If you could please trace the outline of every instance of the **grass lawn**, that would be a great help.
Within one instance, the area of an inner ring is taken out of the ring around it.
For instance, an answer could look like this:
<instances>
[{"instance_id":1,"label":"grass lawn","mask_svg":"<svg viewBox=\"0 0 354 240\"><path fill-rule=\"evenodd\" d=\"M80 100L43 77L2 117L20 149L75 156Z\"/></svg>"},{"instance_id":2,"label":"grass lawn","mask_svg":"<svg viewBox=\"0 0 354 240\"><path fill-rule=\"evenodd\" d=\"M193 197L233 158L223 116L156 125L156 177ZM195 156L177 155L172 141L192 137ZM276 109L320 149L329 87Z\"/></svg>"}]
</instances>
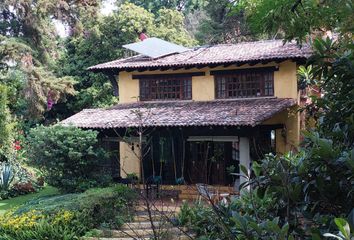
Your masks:
<instances>
[{"instance_id":1,"label":"grass lawn","mask_svg":"<svg viewBox=\"0 0 354 240\"><path fill-rule=\"evenodd\" d=\"M19 206L28 201L39 197L54 195L59 194L58 189L50 186L45 186L44 188L39 191L40 192L24 195L9 199L3 200L0 201L0 215L4 214L6 211L12 208Z\"/></svg>"}]
</instances>

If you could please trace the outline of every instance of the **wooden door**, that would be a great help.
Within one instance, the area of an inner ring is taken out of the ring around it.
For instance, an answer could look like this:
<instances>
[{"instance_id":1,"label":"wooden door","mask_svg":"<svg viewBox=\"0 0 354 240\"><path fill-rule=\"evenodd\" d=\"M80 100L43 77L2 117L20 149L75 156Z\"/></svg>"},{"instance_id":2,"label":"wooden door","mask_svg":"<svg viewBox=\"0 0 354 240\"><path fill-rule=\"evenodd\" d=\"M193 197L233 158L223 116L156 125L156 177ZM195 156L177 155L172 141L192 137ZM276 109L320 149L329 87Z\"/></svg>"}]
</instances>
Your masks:
<instances>
[{"instance_id":1,"label":"wooden door","mask_svg":"<svg viewBox=\"0 0 354 240\"><path fill-rule=\"evenodd\" d=\"M211 144L212 143L204 141L202 142L189 142L188 147L188 156L186 164L187 168L187 181L194 184L195 183L205 183L209 182L207 180L208 176L207 171L208 168L207 163L210 156L210 152Z\"/></svg>"},{"instance_id":2,"label":"wooden door","mask_svg":"<svg viewBox=\"0 0 354 240\"><path fill-rule=\"evenodd\" d=\"M226 163L228 159L227 158L227 143L223 142L213 142L213 147L212 152L213 154L210 162L209 165L208 173L210 177L209 178L209 182L210 184L219 185L224 185L226 182Z\"/></svg>"}]
</instances>

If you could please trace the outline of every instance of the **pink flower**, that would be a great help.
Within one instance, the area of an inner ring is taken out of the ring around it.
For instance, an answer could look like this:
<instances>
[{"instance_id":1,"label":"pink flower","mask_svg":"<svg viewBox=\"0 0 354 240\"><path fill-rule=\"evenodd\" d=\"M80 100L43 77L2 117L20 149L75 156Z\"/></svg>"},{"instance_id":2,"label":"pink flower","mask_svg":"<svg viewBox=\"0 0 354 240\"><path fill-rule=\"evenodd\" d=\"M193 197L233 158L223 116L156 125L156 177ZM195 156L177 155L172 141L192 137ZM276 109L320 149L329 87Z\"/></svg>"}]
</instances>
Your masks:
<instances>
[{"instance_id":1,"label":"pink flower","mask_svg":"<svg viewBox=\"0 0 354 240\"><path fill-rule=\"evenodd\" d=\"M21 148L20 141L15 141L14 144L14 149L17 151L21 150L22 146Z\"/></svg>"}]
</instances>

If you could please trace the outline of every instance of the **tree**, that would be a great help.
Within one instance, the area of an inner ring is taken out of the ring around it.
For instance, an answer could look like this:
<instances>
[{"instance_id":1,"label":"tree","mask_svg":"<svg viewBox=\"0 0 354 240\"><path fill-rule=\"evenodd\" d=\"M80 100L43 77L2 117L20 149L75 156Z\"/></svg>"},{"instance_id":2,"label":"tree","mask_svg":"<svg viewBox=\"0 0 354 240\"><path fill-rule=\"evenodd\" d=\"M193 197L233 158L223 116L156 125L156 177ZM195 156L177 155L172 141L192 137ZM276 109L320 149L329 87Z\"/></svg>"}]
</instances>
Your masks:
<instances>
[{"instance_id":1,"label":"tree","mask_svg":"<svg viewBox=\"0 0 354 240\"><path fill-rule=\"evenodd\" d=\"M4 161L3 157L7 155L8 151L8 149L11 145L11 132L12 128L11 119L10 113L7 104L8 106L7 95L7 90L5 86L1 85L0 86L0 162Z\"/></svg>"},{"instance_id":2,"label":"tree","mask_svg":"<svg viewBox=\"0 0 354 240\"><path fill-rule=\"evenodd\" d=\"M59 0L51 1L47 0L39 1L28 0L24 1L7 0L0 2L0 40L1 44L0 49L0 61L1 65L0 82L9 86L10 98L15 99L13 110L15 114L24 116L27 120L32 120L37 121L42 119L45 111L50 110L52 104L65 99L66 96L76 93L73 88L74 81L65 75L59 79L53 71L57 60L62 53L61 42L55 29L53 20L57 20L67 25L70 29L72 35L81 35L84 31L84 27L89 26L96 17L100 5L100 1L92 0L93 1L71 0L63 1Z\"/></svg>"},{"instance_id":3,"label":"tree","mask_svg":"<svg viewBox=\"0 0 354 240\"><path fill-rule=\"evenodd\" d=\"M155 14L161 9L165 8L167 9L176 10L180 12L187 13L194 10L199 9L205 2L205 0L152 0L148 1L140 0L130 0L126 2L128 2L132 3L145 9Z\"/></svg>"},{"instance_id":4,"label":"tree","mask_svg":"<svg viewBox=\"0 0 354 240\"><path fill-rule=\"evenodd\" d=\"M145 31L150 37L157 37L183 45L188 46L192 46L198 43L189 35L184 26L184 18L183 14L175 10L167 9L160 9L156 15L142 8L130 3L119 5L119 9L109 16L99 17L94 27L87 29L85 34L80 36L73 36L68 39L65 45L67 50L59 62L57 72L62 76L68 75L73 76L77 82L76 88L79 93L74 97L68 98L68 103L58 105L54 107L55 113L62 117L68 116L84 108L109 106L116 103L118 99L113 94L113 90L109 82L109 78L103 74L94 73L87 71L88 67L101 63L121 58L126 56L126 51L122 45L138 41L138 33Z\"/></svg>"},{"instance_id":5,"label":"tree","mask_svg":"<svg viewBox=\"0 0 354 240\"><path fill-rule=\"evenodd\" d=\"M229 0L209 0L202 9L205 13L206 16L202 19L199 20L199 25L195 34L196 38L202 43L207 44L228 43L232 43L255 39L256 37L249 32L248 26L245 20L245 16L243 11L239 11L237 12L233 11L233 6Z\"/></svg>"},{"instance_id":6,"label":"tree","mask_svg":"<svg viewBox=\"0 0 354 240\"><path fill-rule=\"evenodd\" d=\"M75 127L61 126L57 125L48 127L41 126L31 129L27 137L28 143L28 162L33 166L40 170L48 183L60 189L65 192L83 191L89 188L105 185L109 183L111 179L110 175L101 168L107 158L107 153L101 148L97 148L98 140L97 138L98 132L89 130L83 130Z\"/></svg>"},{"instance_id":7,"label":"tree","mask_svg":"<svg viewBox=\"0 0 354 240\"><path fill-rule=\"evenodd\" d=\"M329 31L335 32L343 34L348 34L353 31L354 11L354 7L351 0L326 1L312 0L298 0L294 1L284 0L265 1L253 0L237 0L234 9L237 11L246 11L247 20L252 30L256 33L271 33L273 36L284 37L284 39L289 41L295 39L299 42L305 41L307 36L320 36Z\"/></svg>"}]
</instances>

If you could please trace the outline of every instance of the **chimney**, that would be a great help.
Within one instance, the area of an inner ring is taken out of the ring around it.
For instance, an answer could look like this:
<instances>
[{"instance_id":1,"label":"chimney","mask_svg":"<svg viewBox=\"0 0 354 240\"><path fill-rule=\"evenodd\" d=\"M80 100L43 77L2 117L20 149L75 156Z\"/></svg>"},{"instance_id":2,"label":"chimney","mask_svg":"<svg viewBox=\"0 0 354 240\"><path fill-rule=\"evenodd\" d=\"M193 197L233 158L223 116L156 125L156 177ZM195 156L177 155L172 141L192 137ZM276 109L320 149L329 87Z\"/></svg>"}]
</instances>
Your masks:
<instances>
[{"instance_id":1,"label":"chimney","mask_svg":"<svg viewBox=\"0 0 354 240\"><path fill-rule=\"evenodd\" d=\"M139 35L139 39L142 41L143 41L148 38L148 36L145 32L147 31L144 29L143 30Z\"/></svg>"}]
</instances>

